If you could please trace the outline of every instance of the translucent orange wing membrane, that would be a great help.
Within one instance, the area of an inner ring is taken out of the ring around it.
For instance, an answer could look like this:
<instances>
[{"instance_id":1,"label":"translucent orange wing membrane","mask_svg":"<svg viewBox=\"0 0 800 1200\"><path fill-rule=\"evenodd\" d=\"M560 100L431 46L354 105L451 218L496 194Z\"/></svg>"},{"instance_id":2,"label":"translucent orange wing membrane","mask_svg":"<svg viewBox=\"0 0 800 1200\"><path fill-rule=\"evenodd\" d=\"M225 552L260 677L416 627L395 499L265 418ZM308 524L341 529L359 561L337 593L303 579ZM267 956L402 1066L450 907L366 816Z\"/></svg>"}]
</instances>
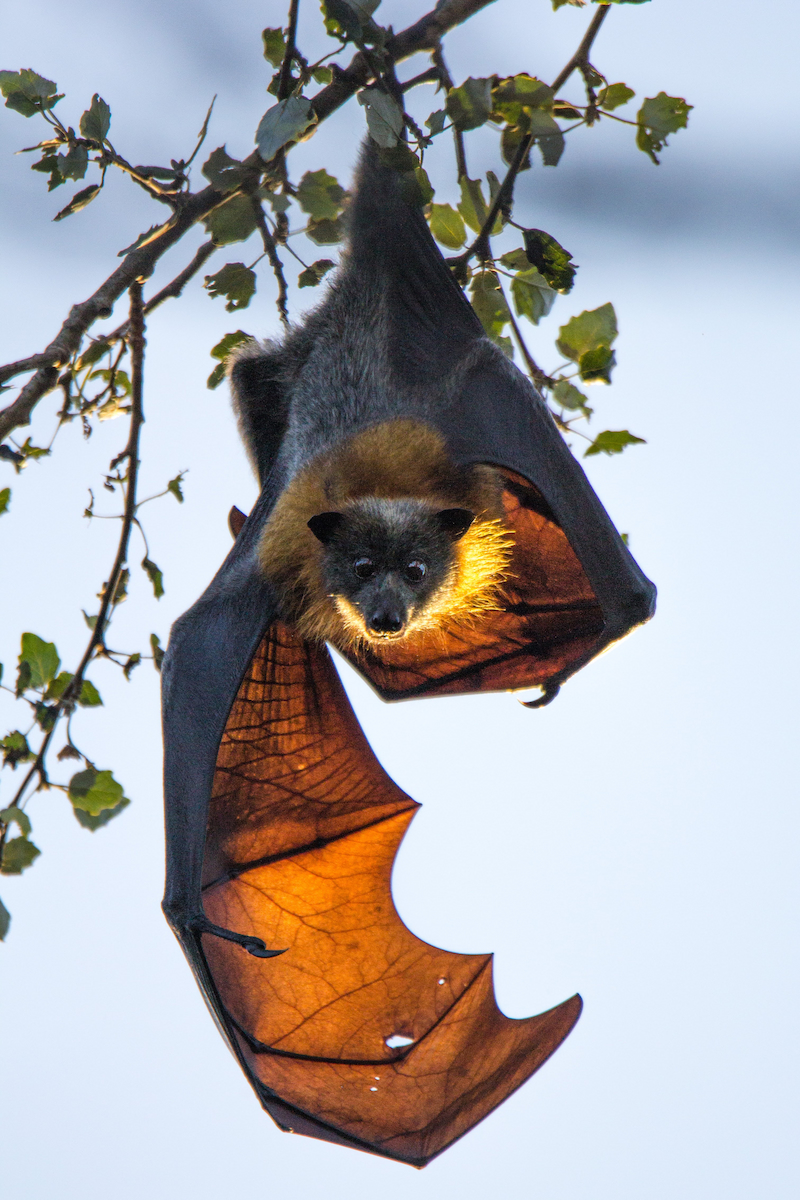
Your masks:
<instances>
[{"instance_id":1,"label":"translucent orange wing membrane","mask_svg":"<svg viewBox=\"0 0 800 1200\"><path fill-rule=\"evenodd\" d=\"M536 1071L567 1035L581 1012L578 996L540 1016L514 1021L500 1014L493 996L490 955L460 955L434 948L410 933L397 915L390 892L394 856L417 806L383 771L359 727L326 649L299 642L288 628L276 622L263 641L238 692L219 749L205 848L203 901L206 917L221 927L263 939L268 947L286 951L276 959L253 958L236 945L206 933L201 945L228 1033L264 1106L284 1128L355 1146L421 1166L477 1123Z\"/></svg>"}]
</instances>

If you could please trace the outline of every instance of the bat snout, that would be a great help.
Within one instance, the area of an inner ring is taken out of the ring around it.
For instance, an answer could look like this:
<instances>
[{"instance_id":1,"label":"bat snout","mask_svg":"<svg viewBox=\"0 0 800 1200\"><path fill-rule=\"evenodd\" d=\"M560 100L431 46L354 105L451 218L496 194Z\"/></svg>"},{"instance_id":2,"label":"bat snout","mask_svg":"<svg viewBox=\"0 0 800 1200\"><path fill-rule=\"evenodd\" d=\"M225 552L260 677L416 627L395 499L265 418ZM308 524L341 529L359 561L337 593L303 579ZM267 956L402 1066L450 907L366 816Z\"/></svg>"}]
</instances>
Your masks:
<instances>
[{"instance_id":1,"label":"bat snout","mask_svg":"<svg viewBox=\"0 0 800 1200\"><path fill-rule=\"evenodd\" d=\"M383 637L398 637L402 635L406 625L406 615L398 605L389 604L376 607L368 619L368 626L370 633Z\"/></svg>"}]
</instances>

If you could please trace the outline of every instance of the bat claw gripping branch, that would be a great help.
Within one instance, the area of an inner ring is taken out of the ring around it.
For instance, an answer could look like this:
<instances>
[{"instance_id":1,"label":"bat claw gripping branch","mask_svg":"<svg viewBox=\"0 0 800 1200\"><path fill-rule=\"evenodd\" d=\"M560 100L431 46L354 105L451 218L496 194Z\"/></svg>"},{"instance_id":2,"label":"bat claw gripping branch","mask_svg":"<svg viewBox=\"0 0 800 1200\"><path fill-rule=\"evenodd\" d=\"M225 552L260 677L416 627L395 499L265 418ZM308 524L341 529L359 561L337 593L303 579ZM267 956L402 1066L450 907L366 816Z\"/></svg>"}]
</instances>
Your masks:
<instances>
[{"instance_id":1,"label":"bat claw gripping branch","mask_svg":"<svg viewBox=\"0 0 800 1200\"><path fill-rule=\"evenodd\" d=\"M207 933L235 943L248 951L252 956L260 958L272 958L285 953L285 949L277 950L268 949L262 939L254 936L237 933L217 925L212 922L203 914L192 919L189 924L191 931L196 934Z\"/></svg>"}]
</instances>

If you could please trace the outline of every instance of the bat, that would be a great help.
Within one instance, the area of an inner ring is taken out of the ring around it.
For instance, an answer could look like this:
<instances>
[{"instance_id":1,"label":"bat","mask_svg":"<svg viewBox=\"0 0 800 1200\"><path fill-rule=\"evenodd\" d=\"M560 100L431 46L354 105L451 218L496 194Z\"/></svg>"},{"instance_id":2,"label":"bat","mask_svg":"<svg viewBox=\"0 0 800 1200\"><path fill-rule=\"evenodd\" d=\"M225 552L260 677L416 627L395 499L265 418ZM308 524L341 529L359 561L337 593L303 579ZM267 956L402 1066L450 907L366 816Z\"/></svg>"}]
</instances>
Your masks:
<instances>
[{"instance_id":1,"label":"bat","mask_svg":"<svg viewBox=\"0 0 800 1200\"><path fill-rule=\"evenodd\" d=\"M524 1021L505 1018L494 1001L490 956L453 954L428 945L405 928L392 903L390 880L394 856L417 806L382 770L358 725L321 636L303 636L265 556L265 530L281 538L275 515L317 463L339 461L340 448L368 446L372 431L399 421L428 431L455 474L441 495L471 487L477 470L490 468L509 546L500 598L459 621L405 636L344 639L342 652L385 701L539 686L547 703L571 674L654 612L655 589L634 562L530 381L490 341L446 265L400 175L367 144L351 204L348 250L327 299L281 346L252 347L232 368L242 430L263 484L251 515L231 514L236 543L206 592L174 625L163 667L167 881L163 906L215 1020L263 1106L281 1128L423 1167L496 1107L555 1051L579 1018L580 996ZM342 527L329 513L308 532L309 546ZM454 536L475 513L468 507L463 518L440 518ZM349 493L339 517L361 501ZM429 500L426 520L445 510Z\"/></svg>"}]
</instances>

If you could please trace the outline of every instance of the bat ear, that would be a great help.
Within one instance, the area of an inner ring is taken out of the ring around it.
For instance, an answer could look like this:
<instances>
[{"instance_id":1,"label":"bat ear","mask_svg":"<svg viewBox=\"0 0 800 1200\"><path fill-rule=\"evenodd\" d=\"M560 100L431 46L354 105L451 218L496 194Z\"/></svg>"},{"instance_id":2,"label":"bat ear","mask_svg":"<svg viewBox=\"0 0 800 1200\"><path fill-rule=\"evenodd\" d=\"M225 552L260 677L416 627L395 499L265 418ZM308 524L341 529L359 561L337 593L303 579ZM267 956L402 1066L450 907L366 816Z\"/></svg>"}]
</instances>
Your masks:
<instances>
[{"instance_id":1,"label":"bat ear","mask_svg":"<svg viewBox=\"0 0 800 1200\"><path fill-rule=\"evenodd\" d=\"M443 530L454 541L459 540L467 531L475 519L474 515L470 510L459 508L453 508L440 511L436 515L436 519Z\"/></svg>"},{"instance_id":2,"label":"bat ear","mask_svg":"<svg viewBox=\"0 0 800 1200\"><path fill-rule=\"evenodd\" d=\"M344 514L337 512L325 512L314 516L307 522L308 526L317 539L324 545L328 544L344 520Z\"/></svg>"}]
</instances>

